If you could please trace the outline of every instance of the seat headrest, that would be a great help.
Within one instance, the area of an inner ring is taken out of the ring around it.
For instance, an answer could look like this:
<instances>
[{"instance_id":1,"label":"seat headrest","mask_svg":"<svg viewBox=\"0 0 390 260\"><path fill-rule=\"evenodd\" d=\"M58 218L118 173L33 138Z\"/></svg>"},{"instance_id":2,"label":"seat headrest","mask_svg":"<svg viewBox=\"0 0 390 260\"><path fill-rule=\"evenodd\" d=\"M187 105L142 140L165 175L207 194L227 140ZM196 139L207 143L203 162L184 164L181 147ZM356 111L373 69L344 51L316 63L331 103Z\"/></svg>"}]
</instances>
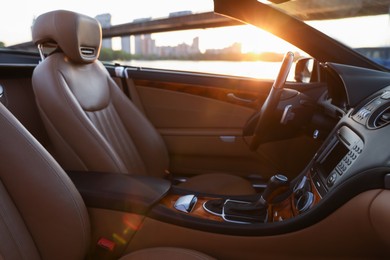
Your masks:
<instances>
[{"instance_id":1,"label":"seat headrest","mask_svg":"<svg viewBox=\"0 0 390 260\"><path fill-rule=\"evenodd\" d=\"M35 22L32 29L32 39L35 44L56 44L65 54L69 58L74 62L79 63L90 63L95 61L99 56L102 39L102 31L99 22L95 19L84 15L69 11L61 10L57 10L40 15Z\"/></svg>"}]
</instances>

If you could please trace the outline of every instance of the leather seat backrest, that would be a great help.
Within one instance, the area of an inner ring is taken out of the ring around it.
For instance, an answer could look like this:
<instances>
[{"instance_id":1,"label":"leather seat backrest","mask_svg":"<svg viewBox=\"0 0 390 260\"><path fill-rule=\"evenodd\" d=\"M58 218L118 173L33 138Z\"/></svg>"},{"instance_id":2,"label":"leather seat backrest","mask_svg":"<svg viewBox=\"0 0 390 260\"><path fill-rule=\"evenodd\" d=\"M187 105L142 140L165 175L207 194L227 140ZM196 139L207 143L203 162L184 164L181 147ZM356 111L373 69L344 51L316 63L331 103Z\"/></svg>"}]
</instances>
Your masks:
<instances>
[{"instance_id":1,"label":"leather seat backrest","mask_svg":"<svg viewBox=\"0 0 390 260\"><path fill-rule=\"evenodd\" d=\"M89 246L90 232L90 226L86 208L78 192L71 181L57 163L35 139L27 131L0 102L0 156L1 160L0 167L0 259L83 259L87 252Z\"/></svg>"},{"instance_id":2,"label":"leather seat backrest","mask_svg":"<svg viewBox=\"0 0 390 260\"><path fill-rule=\"evenodd\" d=\"M38 17L33 27L33 41L37 44L43 44L56 45L59 50L49 56L37 66L33 74L33 85L39 109L54 146L56 158L66 170L75 170L113 172L141 174L161 177L166 174L169 162L167 150L161 136L144 116L121 91L112 79L101 62L97 60L100 52L101 40L101 27L95 19L72 12L59 10L47 13Z\"/></svg>"}]
</instances>

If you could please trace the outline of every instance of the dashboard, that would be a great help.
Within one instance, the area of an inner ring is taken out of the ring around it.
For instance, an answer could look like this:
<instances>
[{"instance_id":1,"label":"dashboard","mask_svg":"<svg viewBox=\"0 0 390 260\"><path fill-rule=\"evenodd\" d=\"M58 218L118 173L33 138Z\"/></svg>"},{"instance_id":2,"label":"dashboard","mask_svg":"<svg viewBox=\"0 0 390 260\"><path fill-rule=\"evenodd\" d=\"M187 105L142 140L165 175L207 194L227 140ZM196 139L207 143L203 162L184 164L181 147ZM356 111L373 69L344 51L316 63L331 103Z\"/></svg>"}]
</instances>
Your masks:
<instances>
[{"instance_id":1,"label":"dashboard","mask_svg":"<svg viewBox=\"0 0 390 260\"><path fill-rule=\"evenodd\" d=\"M337 122L330 133L303 172L292 181L293 187L290 201L292 206L288 210L289 214L279 214L286 208L286 204L269 213L278 216L271 221L276 222L288 220L299 222L300 218L304 219L308 223L317 221L324 218L346 202L360 193L371 189L390 188L390 154L389 150L390 144L390 120L390 73L345 65L332 63L326 63L321 65L327 86L327 91L319 98L318 103L324 113L332 116Z\"/></svg>"},{"instance_id":2,"label":"dashboard","mask_svg":"<svg viewBox=\"0 0 390 260\"><path fill-rule=\"evenodd\" d=\"M349 199L363 191L375 188L386 188L389 184L390 177L387 173L390 169L390 154L388 150L390 143L388 136L390 135L390 73L382 72L338 64L327 63L325 67L327 71L328 92L319 103L327 110L336 111L340 119L311 162L303 176L311 178L313 187L322 199L317 204L328 204L328 208L335 209L336 205L344 203ZM300 183L301 176L296 183ZM314 208L310 206L305 209Z\"/></svg>"},{"instance_id":3,"label":"dashboard","mask_svg":"<svg viewBox=\"0 0 390 260\"><path fill-rule=\"evenodd\" d=\"M306 167L290 184L290 194L268 205L266 214L261 216L256 215L248 216L247 214L256 200L249 198L240 198L236 203L238 208L246 208L242 216L239 221L227 221L224 217L224 206L220 212L213 212L207 208L208 201L215 201L218 205L230 205L232 201L228 198L215 200L215 198L199 197L193 211L189 210L188 214L204 219L200 221L192 219L184 219L179 215L177 220L182 224L204 230L211 230L231 234L280 234L297 230L307 227L325 218L348 201L363 192L373 189L390 188L390 152L388 152L390 145L390 118L390 74L361 68L329 63L324 66L326 73L326 81L329 89L318 99L318 104L326 114L331 115L336 122L320 148ZM167 196L163 203L165 208L173 209L177 201L181 200L179 195L188 195L175 192L171 196ZM154 211L159 219L164 215L170 214L169 221L176 221L172 211L164 212L162 208L157 207ZM206 205L206 211L202 208L201 204ZM205 222L204 218L213 222ZM245 226L239 223L251 224Z\"/></svg>"}]
</instances>

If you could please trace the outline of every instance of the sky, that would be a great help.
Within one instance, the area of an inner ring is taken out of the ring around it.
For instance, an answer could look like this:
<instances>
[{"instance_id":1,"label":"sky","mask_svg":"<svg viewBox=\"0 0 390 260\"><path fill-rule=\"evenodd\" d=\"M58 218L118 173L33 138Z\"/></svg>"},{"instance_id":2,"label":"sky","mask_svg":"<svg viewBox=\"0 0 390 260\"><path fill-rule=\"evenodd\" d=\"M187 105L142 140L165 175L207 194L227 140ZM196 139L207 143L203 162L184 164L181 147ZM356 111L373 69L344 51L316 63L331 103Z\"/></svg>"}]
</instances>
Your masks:
<instances>
[{"instance_id":1,"label":"sky","mask_svg":"<svg viewBox=\"0 0 390 260\"><path fill-rule=\"evenodd\" d=\"M108 13L112 14L112 24L119 24L129 22L135 19L148 17L157 18L167 17L170 12L175 12L179 11L190 10L196 13L213 10L213 0L129 0L125 1L121 0L35 0L11 0L0 8L0 40L9 45L26 41L31 40L31 33L30 28L34 18L43 13L58 9L64 9L79 12L89 16L95 17L97 14Z\"/></svg>"},{"instance_id":2,"label":"sky","mask_svg":"<svg viewBox=\"0 0 390 260\"><path fill-rule=\"evenodd\" d=\"M340 20L330 20L325 22L321 21L315 21L309 22L309 24L342 42L348 42L351 47L355 48L359 47L386 46L390 46L390 24L389 15L376 15L378 16L364 17L357 17Z\"/></svg>"},{"instance_id":3,"label":"sky","mask_svg":"<svg viewBox=\"0 0 390 260\"><path fill-rule=\"evenodd\" d=\"M208 12L213 10L213 0L130 0L126 1L120 0L53 0L49 1L45 0L34 0L31 6L31 0L24 0L20 1L10 1L0 9L0 41L4 41L7 46L31 40L31 26L34 19L42 13L58 9L64 9L79 12L94 17L99 14L108 13L112 14L112 25L130 22L138 18L161 18L168 17L171 12L185 11L189 10L195 13ZM237 41L237 34L243 42L242 47L243 52L250 52L273 51L276 47L284 52L291 49L290 45L276 40L268 33L251 26L234 26L236 27L213 29L207 29L186 31L171 33L159 33L152 36L155 39L158 46L173 46L183 43L191 44L193 39L198 36L200 37L200 48L202 52L208 49L215 49L228 47ZM118 46L119 39L114 42L114 48ZM29 6L26 8L20 8L24 5Z\"/></svg>"},{"instance_id":4,"label":"sky","mask_svg":"<svg viewBox=\"0 0 390 260\"><path fill-rule=\"evenodd\" d=\"M99 14L108 13L112 14L112 25L130 22L138 18L165 18L172 12L191 10L194 13L213 11L213 0L207 0L106 0L25 0L15 1L7 1L7 5L3 5L0 9L0 41L5 42L6 46L31 40L31 26L34 18L45 12L58 9L64 9L79 12L94 17ZM252 52L275 51L284 52L288 50L296 51L291 45L276 39L268 33L251 26L238 26L229 28L211 29L166 33L155 34L152 36L158 46L175 45L185 42L191 44L193 38L199 36L201 50L227 47L239 39L242 43L243 52ZM311 24L328 32L342 42L352 41L353 47L364 47L377 44L386 46L390 45L390 24L388 15L364 20L357 18L348 19L343 23L337 22L312 22Z\"/></svg>"}]
</instances>

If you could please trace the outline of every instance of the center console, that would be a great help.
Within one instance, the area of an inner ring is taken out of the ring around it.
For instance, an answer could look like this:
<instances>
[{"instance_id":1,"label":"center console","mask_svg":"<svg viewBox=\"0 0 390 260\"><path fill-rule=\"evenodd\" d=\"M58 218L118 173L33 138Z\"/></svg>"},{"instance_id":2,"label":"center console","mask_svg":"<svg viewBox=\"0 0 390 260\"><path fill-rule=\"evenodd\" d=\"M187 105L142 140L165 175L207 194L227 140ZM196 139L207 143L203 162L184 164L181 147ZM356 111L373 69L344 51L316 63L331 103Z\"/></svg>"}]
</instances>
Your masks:
<instances>
[{"instance_id":1,"label":"center console","mask_svg":"<svg viewBox=\"0 0 390 260\"><path fill-rule=\"evenodd\" d=\"M234 199L205 196L185 195L181 196L172 194L166 196L161 202L162 205L176 211L179 211L190 216L216 221L228 223L243 224L279 222L290 219L308 210L321 200L321 196L316 189L309 172L292 188L287 189L282 193L264 201L264 191L262 196L256 196L252 198L244 199ZM182 201L186 201L186 206L182 206ZM186 208L186 211L181 209Z\"/></svg>"},{"instance_id":2,"label":"center console","mask_svg":"<svg viewBox=\"0 0 390 260\"><path fill-rule=\"evenodd\" d=\"M297 216L310 216L316 214L305 214L316 211L319 207L315 207L319 202L329 201L323 199L334 189L351 175L355 170L356 162L364 150L365 145L362 139L349 127L342 125L333 132L303 172L293 180L288 180L285 176L278 174L271 177L266 187L262 193L243 197L215 196L190 192L171 185L170 181L144 176L127 176L116 174L90 173L68 172L69 175L82 195L86 203L90 207L124 211L140 214L147 214L153 218L171 223L185 225L206 231L210 227L224 232L235 225L240 225L240 233L243 225L273 223L284 223L291 218L295 220L292 228L297 228ZM308 221L302 221L302 225L307 225ZM335 204L333 200L330 204ZM267 227L271 225L262 225Z\"/></svg>"},{"instance_id":3,"label":"center console","mask_svg":"<svg viewBox=\"0 0 390 260\"><path fill-rule=\"evenodd\" d=\"M182 196L176 195L168 195L160 202L164 206L187 215L199 218L228 223L244 224L280 222L292 218L309 211L317 204L321 201L326 194L340 183L344 178L348 178L349 171L363 151L364 147L363 141L356 133L346 126L341 126L327 142L322 147L314 157L308 168L299 176L290 183L285 176L281 175L272 176L263 194L244 199L197 196L188 194Z\"/></svg>"},{"instance_id":4,"label":"center console","mask_svg":"<svg viewBox=\"0 0 390 260\"><path fill-rule=\"evenodd\" d=\"M310 174L316 188L322 197L335 185L348 175L349 170L363 151L364 147L364 143L360 137L348 127L342 126L320 152L318 157L316 156L314 163L310 170L311 174Z\"/></svg>"}]
</instances>

